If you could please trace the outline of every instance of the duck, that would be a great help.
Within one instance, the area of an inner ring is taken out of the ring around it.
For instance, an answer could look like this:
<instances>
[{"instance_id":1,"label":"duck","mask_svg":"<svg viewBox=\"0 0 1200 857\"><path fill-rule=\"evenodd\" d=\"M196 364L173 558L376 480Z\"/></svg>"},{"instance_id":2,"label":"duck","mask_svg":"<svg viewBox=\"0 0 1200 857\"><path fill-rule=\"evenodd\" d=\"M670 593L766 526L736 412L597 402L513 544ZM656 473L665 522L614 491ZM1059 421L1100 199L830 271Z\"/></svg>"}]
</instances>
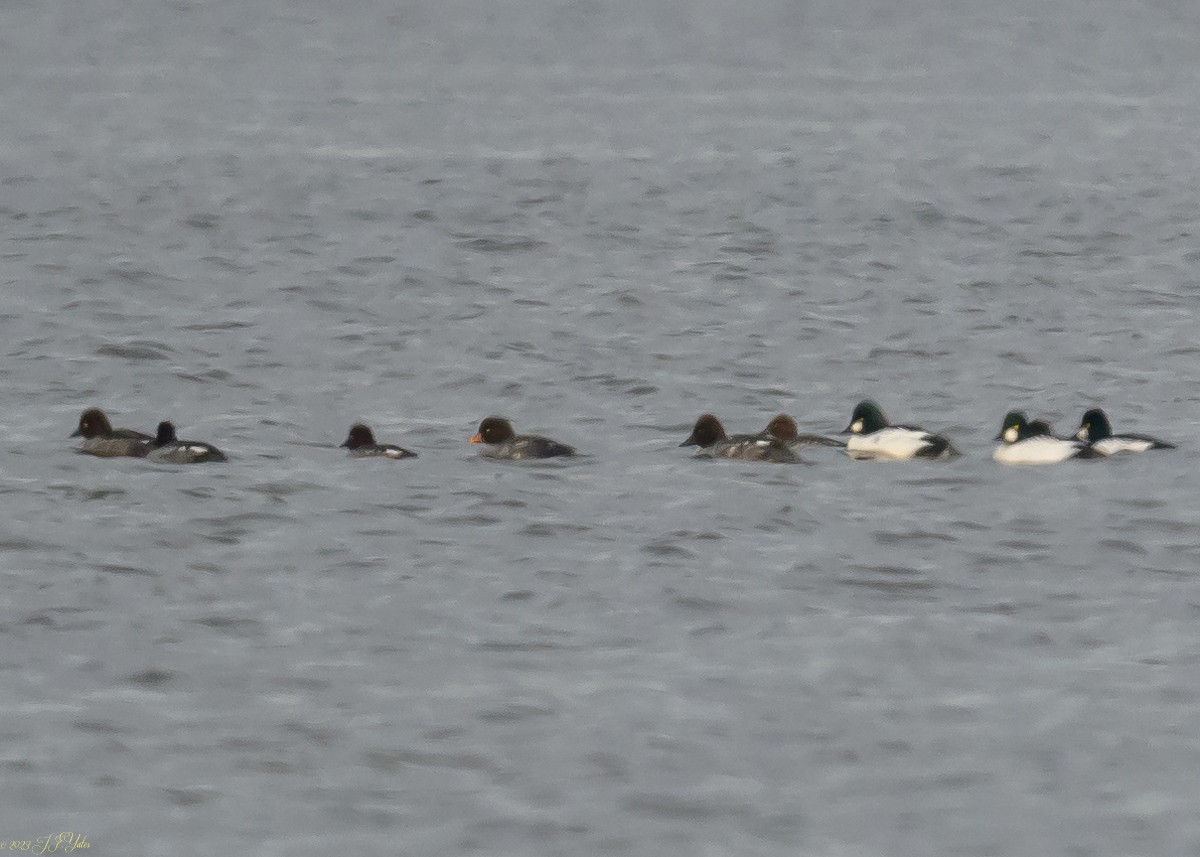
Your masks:
<instances>
[{"instance_id":1,"label":"duck","mask_svg":"<svg viewBox=\"0 0 1200 857\"><path fill-rule=\"evenodd\" d=\"M930 459L945 459L959 456L959 452L947 438L918 427L890 424L880 406L871 400L864 400L855 407L850 423L842 433L850 435L846 444L847 453L852 457L863 459L887 459L900 460L917 458Z\"/></svg>"},{"instance_id":2,"label":"duck","mask_svg":"<svg viewBox=\"0 0 1200 857\"><path fill-rule=\"evenodd\" d=\"M1106 456L1121 452L1141 452L1149 450L1174 449L1175 445L1144 434L1113 434L1109 421L1104 411L1099 408L1091 408L1084 413L1076 435L1077 439L1089 445L1091 449L1100 454Z\"/></svg>"},{"instance_id":3,"label":"duck","mask_svg":"<svg viewBox=\"0 0 1200 857\"><path fill-rule=\"evenodd\" d=\"M184 464L214 462L224 462L228 460L224 453L212 445L204 442L177 439L175 426L169 420L158 423L156 435L152 443L152 448L147 456L149 460L162 463Z\"/></svg>"},{"instance_id":4,"label":"duck","mask_svg":"<svg viewBox=\"0 0 1200 857\"><path fill-rule=\"evenodd\" d=\"M69 437L84 437L77 451L81 453L102 457L144 457L150 452L154 438L144 433L124 428L114 429L104 411L98 408L88 408L81 414L77 428Z\"/></svg>"},{"instance_id":5,"label":"duck","mask_svg":"<svg viewBox=\"0 0 1200 857\"><path fill-rule=\"evenodd\" d=\"M484 444L480 454L485 457L512 460L539 459L558 457L571 457L579 455L575 448L543 436L531 435L517 435L509 419L495 416L489 416L481 421L476 434L470 438L468 442Z\"/></svg>"},{"instance_id":6,"label":"duck","mask_svg":"<svg viewBox=\"0 0 1200 857\"><path fill-rule=\"evenodd\" d=\"M348 457L387 457L393 459L416 458L417 454L409 450L393 444L377 444L371 428L361 423L355 423L350 428L346 440L341 444L341 448L348 448Z\"/></svg>"},{"instance_id":7,"label":"duck","mask_svg":"<svg viewBox=\"0 0 1200 857\"><path fill-rule=\"evenodd\" d=\"M1078 440L1058 437L1053 434L1049 423L1044 420L1029 420L1024 412L1011 411L1005 417L995 440L1000 442L993 453L994 460L1007 464L1051 464L1074 458L1091 458L1095 456L1086 443Z\"/></svg>"},{"instance_id":8,"label":"duck","mask_svg":"<svg viewBox=\"0 0 1200 857\"><path fill-rule=\"evenodd\" d=\"M757 435L747 435L743 434L728 436L719 419L711 413L705 413L698 418L689 437L680 443L680 447L699 446L697 456L713 458L728 458L747 461L763 461L779 463L794 463L800 461L789 444L784 440L764 432Z\"/></svg>"},{"instance_id":9,"label":"duck","mask_svg":"<svg viewBox=\"0 0 1200 857\"><path fill-rule=\"evenodd\" d=\"M789 415L785 413L780 413L771 419L759 437L773 437L794 448L811 445L818 445L845 448L846 444L843 440L822 435L814 434L800 434L795 420Z\"/></svg>"}]
</instances>

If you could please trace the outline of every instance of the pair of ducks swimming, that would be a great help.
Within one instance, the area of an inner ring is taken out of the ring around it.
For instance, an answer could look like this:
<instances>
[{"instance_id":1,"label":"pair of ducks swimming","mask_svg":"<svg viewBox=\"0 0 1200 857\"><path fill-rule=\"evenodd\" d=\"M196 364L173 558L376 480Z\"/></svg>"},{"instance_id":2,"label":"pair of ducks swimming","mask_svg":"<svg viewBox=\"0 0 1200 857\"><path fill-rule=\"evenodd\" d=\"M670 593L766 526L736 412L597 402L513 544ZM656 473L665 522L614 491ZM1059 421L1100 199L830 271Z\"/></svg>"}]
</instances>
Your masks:
<instances>
[{"instance_id":1,"label":"pair of ducks swimming","mask_svg":"<svg viewBox=\"0 0 1200 857\"><path fill-rule=\"evenodd\" d=\"M1086 410L1073 437L1061 437L1054 435L1049 422L1043 419L1029 420L1023 412L1008 412L1002 424L1001 430L994 440L1000 441L992 457L999 462L1013 464L1039 464L1056 463L1074 458L1102 458L1123 452L1138 452L1176 448L1174 444L1143 434L1114 434L1106 414L1099 408Z\"/></svg>"},{"instance_id":2,"label":"pair of ducks swimming","mask_svg":"<svg viewBox=\"0 0 1200 857\"><path fill-rule=\"evenodd\" d=\"M77 429L69 436L85 438L78 450L83 453L104 457L142 457L165 463L194 463L227 461L226 456L218 448L203 442L177 439L175 426L169 421L159 422L155 436L124 428L114 429L103 411L97 408L89 408L82 413Z\"/></svg>"},{"instance_id":3,"label":"pair of ducks swimming","mask_svg":"<svg viewBox=\"0 0 1200 857\"><path fill-rule=\"evenodd\" d=\"M944 459L959 456L959 452L947 438L918 427L891 424L876 403L867 399L856 406L849 424L842 434L850 435L845 442L821 435L799 434L794 420L786 414L777 415L760 434L727 436L719 420L712 414L701 415L683 446L699 446L703 456L786 463L799 461L798 450L807 445L843 446L850 456L862 459ZM1072 458L1104 457L1120 452L1139 452L1151 449L1171 449L1174 445L1146 435L1134 434L1114 435L1106 415L1099 409L1089 409L1084 415L1075 438L1056 437L1045 420L1029 420L1024 413L1014 411L1006 415L996 440L1001 442L992 455L996 461L1012 464L1036 464L1055 463Z\"/></svg>"},{"instance_id":4,"label":"pair of ducks swimming","mask_svg":"<svg viewBox=\"0 0 1200 857\"><path fill-rule=\"evenodd\" d=\"M484 419L480 424L476 434L469 438L469 442L483 444L481 455L492 458L516 460L577 456L577 451L572 447L539 435L518 435L509 421L503 418L493 416ZM417 453L392 444L377 444L370 428L361 422L351 426L347 440L341 446L348 449L350 457L365 457L382 456L397 459L417 457Z\"/></svg>"},{"instance_id":5,"label":"pair of ducks swimming","mask_svg":"<svg viewBox=\"0 0 1200 857\"><path fill-rule=\"evenodd\" d=\"M78 452L103 457L144 457L158 462L184 464L228 461L226 455L213 445L203 442L177 439L174 425L169 421L160 422L155 438L133 429L113 428L106 414L100 408L90 408L81 415L77 429L70 436L84 438ZM484 456L514 460L576 455L576 449L544 437L533 435L517 435L509 421L498 417L488 417L482 421L476 434L469 441L484 444ZM397 445L377 443L370 428L363 423L355 423L341 447L348 449L350 457L385 457L394 459L415 458L418 454Z\"/></svg>"}]
</instances>

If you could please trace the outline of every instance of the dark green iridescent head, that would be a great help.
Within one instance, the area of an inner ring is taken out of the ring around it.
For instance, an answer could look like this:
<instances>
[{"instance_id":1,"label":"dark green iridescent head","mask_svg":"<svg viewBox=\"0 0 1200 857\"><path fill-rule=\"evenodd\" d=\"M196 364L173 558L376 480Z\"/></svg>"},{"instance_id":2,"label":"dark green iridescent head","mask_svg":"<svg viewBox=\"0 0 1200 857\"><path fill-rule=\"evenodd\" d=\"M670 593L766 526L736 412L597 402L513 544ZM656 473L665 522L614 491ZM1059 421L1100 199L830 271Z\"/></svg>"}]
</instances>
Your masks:
<instances>
[{"instance_id":1,"label":"dark green iridescent head","mask_svg":"<svg viewBox=\"0 0 1200 857\"><path fill-rule=\"evenodd\" d=\"M842 434L869 434L881 430L889 425L888 421L880 406L871 400L864 400L857 405L853 412L850 423Z\"/></svg>"}]
</instances>

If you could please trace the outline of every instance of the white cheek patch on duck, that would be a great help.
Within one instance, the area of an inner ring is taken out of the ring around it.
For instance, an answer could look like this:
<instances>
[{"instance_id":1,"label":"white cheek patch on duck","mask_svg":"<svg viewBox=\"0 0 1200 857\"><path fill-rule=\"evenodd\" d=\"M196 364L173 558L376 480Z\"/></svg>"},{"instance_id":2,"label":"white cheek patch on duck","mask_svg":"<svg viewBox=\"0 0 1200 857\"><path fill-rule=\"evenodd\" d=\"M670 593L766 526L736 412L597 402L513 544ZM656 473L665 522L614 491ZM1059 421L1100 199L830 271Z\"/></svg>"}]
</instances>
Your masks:
<instances>
[{"instance_id":1,"label":"white cheek patch on duck","mask_svg":"<svg viewBox=\"0 0 1200 857\"><path fill-rule=\"evenodd\" d=\"M861 418L852 422L850 429L852 433L857 434L861 434L863 430L864 426L863 420Z\"/></svg>"},{"instance_id":2,"label":"white cheek patch on duck","mask_svg":"<svg viewBox=\"0 0 1200 857\"><path fill-rule=\"evenodd\" d=\"M1089 434L1090 424L1083 424L1075 435L1078 440L1086 442L1089 440Z\"/></svg>"},{"instance_id":3,"label":"white cheek patch on duck","mask_svg":"<svg viewBox=\"0 0 1200 857\"><path fill-rule=\"evenodd\" d=\"M1007 443L1013 444L1018 440L1019 434L1017 429L1015 426L1011 426L1006 428L1003 434L1003 440Z\"/></svg>"}]
</instances>

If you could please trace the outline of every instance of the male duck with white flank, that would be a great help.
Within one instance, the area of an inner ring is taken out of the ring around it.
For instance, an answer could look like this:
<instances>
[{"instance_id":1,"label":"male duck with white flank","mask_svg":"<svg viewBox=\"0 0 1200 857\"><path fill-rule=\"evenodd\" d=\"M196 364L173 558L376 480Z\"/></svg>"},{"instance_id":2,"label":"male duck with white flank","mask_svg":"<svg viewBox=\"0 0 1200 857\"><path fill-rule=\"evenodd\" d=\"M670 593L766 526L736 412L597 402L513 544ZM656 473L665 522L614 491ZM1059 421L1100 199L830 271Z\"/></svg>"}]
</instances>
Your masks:
<instances>
[{"instance_id":1,"label":"male duck with white flank","mask_svg":"<svg viewBox=\"0 0 1200 857\"><path fill-rule=\"evenodd\" d=\"M864 400L857 405L852 414L851 422L842 433L850 435L846 444L847 453L852 457L863 459L945 459L961 455L947 438L918 427L890 424L879 405L870 400Z\"/></svg>"},{"instance_id":2,"label":"male duck with white flank","mask_svg":"<svg viewBox=\"0 0 1200 857\"><path fill-rule=\"evenodd\" d=\"M1076 437L1087 444L1097 453L1106 456L1121 452L1141 452L1149 450L1174 449L1175 445L1144 434L1113 434L1107 417L1103 410L1096 408L1084 412Z\"/></svg>"}]
</instances>

